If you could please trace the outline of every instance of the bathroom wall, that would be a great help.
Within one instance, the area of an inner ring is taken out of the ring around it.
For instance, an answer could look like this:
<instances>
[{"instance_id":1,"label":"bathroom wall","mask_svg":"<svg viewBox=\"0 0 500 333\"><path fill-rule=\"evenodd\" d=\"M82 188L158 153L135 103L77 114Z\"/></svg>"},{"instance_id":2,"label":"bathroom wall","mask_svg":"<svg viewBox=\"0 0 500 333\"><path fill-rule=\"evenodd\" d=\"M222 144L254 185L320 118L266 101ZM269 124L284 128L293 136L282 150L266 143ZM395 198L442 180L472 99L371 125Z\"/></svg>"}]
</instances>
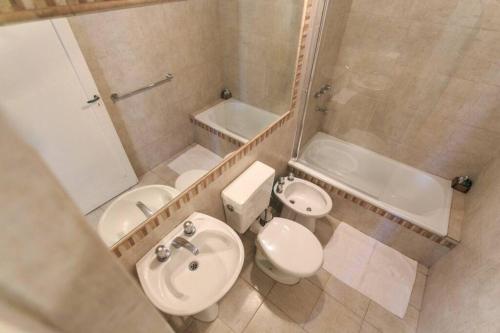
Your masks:
<instances>
[{"instance_id":1,"label":"bathroom wall","mask_svg":"<svg viewBox=\"0 0 500 333\"><path fill-rule=\"evenodd\" d=\"M174 155L190 144L194 142L194 135L189 120L189 114L212 104L218 100L222 85L222 49L219 29L218 0L191 0L170 2L148 6L110 11L72 17L68 19L75 34L122 142L136 173L140 176L163 161ZM109 95L113 92L123 93L160 79L167 73L172 73L175 77L171 82L116 103L110 102Z\"/></svg>"},{"instance_id":2,"label":"bathroom wall","mask_svg":"<svg viewBox=\"0 0 500 333\"><path fill-rule=\"evenodd\" d=\"M259 0L250 1L246 0L225 0L219 2L220 21L223 50L224 78L224 84L232 91L233 96L247 103L278 114L284 114L289 109L294 74L293 69L295 65L299 37L301 13L303 6L303 0L279 0L275 1Z\"/></svg>"},{"instance_id":3,"label":"bathroom wall","mask_svg":"<svg viewBox=\"0 0 500 333\"><path fill-rule=\"evenodd\" d=\"M500 146L500 120L498 113L500 106L500 5L498 1L416 0L395 1L387 0L353 0L334 73L331 80L335 89L329 112L323 125L322 131L437 175L448 178L461 174L477 176ZM335 50L335 42L330 42Z\"/></svg>"},{"instance_id":4,"label":"bathroom wall","mask_svg":"<svg viewBox=\"0 0 500 333\"><path fill-rule=\"evenodd\" d=\"M325 84L333 85L332 79L347 21L353 0L339 0L337 1L329 1L328 6L324 20L324 27L321 36L320 47L315 65L312 83L310 90L310 96L306 110L303 133L302 134L301 145L305 144L314 134L320 130L325 119L325 113L315 111L319 107L326 107L328 104L328 100L331 95L327 93L319 98L314 98L314 94ZM318 24L322 17L318 17Z\"/></svg>"},{"instance_id":5,"label":"bathroom wall","mask_svg":"<svg viewBox=\"0 0 500 333\"><path fill-rule=\"evenodd\" d=\"M469 193L465 197L465 218L462 233L462 241L458 246L431 268L424 295L422 311L420 315L419 328L419 333L500 332L500 296L500 209L497 201L500 196L500 156L496 156L480 174L476 183Z\"/></svg>"},{"instance_id":6,"label":"bathroom wall","mask_svg":"<svg viewBox=\"0 0 500 333\"><path fill-rule=\"evenodd\" d=\"M24 332L120 332L124 333L153 332L174 332L145 296L136 282L120 265L84 219L77 208L39 157L7 127L4 121L0 118L0 192L2 231L0 235L0 260L1 264L0 281L0 326L11 332L13 326ZM2 309L7 305L7 310Z\"/></svg>"}]
</instances>

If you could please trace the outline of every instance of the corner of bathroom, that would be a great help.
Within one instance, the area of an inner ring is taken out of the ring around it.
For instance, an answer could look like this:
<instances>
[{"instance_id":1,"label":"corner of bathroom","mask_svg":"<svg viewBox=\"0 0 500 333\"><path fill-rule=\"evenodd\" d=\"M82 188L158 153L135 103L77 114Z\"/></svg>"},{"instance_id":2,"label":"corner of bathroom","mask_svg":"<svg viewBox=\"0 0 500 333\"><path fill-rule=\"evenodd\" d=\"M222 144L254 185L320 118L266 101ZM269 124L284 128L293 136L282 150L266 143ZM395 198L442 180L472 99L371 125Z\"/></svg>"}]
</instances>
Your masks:
<instances>
[{"instance_id":1,"label":"corner of bathroom","mask_svg":"<svg viewBox=\"0 0 500 333\"><path fill-rule=\"evenodd\" d=\"M243 333L407 333L500 332L500 213L497 202L500 195L500 5L497 1L419 0L79 0L12 0L0 5L0 221L0 331L13 333L114 332Z\"/></svg>"}]
</instances>

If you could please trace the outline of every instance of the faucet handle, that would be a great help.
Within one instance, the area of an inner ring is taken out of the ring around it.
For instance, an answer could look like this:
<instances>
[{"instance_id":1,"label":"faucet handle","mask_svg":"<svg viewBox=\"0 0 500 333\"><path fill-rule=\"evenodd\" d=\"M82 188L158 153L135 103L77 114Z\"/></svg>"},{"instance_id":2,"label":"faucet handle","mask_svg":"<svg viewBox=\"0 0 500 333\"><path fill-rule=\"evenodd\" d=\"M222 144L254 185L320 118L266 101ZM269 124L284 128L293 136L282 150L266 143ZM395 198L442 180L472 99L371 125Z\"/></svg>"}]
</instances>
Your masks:
<instances>
[{"instance_id":1,"label":"faucet handle","mask_svg":"<svg viewBox=\"0 0 500 333\"><path fill-rule=\"evenodd\" d=\"M278 183L282 185L285 184L285 178L287 177L280 177Z\"/></svg>"},{"instance_id":2,"label":"faucet handle","mask_svg":"<svg viewBox=\"0 0 500 333\"><path fill-rule=\"evenodd\" d=\"M196 231L196 228L192 221L185 221L183 225L184 230L184 234L188 236L192 236Z\"/></svg>"},{"instance_id":3,"label":"faucet handle","mask_svg":"<svg viewBox=\"0 0 500 333\"><path fill-rule=\"evenodd\" d=\"M283 191L283 184L278 184L276 190L277 193L282 193Z\"/></svg>"},{"instance_id":4,"label":"faucet handle","mask_svg":"<svg viewBox=\"0 0 500 333\"><path fill-rule=\"evenodd\" d=\"M293 181L295 177L293 172L290 172L287 178L289 181Z\"/></svg>"},{"instance_id":5,"label":"faucet handle","mask_svg":"<svg viewBox=\"0 0 500 333\"><path fill-rule=\"evenodd\" d=\"M158 261L163 262L165 261L170 257L171 253L169 249L165 246L164 245L160 245L156 247L155 252L156 256Z\"/></svg>"}]
</instances>

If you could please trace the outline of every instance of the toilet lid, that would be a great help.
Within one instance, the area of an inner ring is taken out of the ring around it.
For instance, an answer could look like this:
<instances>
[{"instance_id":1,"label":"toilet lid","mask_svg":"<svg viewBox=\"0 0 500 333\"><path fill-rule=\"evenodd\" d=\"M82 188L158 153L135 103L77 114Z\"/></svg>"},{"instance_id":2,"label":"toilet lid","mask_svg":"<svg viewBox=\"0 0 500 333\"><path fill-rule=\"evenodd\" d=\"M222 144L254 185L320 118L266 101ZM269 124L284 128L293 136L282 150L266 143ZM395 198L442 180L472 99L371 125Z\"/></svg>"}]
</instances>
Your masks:
<instances>
[{"instance_id":1,"label":"toilet lid","mask_svg":"<svg viewBox=\"0 0 500 333\"><path fill-rule=\"evenodd\" d=\"M277 217L272 219L258 235L257 240L258 244L272 263L280 269L289 274L299 277L305 277L313 275L321 266L323 262L323 250L321 244L313 233L299 223L286 219Z\"/></svg>"},{"instance_id":2,"label":"toilet lid","mask_svg":"<svg viewBox=\"0 0 500 333\"><path fill-rule=\"evenodd\" d=\"M193 169L183 173L176 179L175 184L175 188L180 191L182 192L183 191L203 176L208 172L207 170L197 169Z\"/></svg>"}]
</instances>

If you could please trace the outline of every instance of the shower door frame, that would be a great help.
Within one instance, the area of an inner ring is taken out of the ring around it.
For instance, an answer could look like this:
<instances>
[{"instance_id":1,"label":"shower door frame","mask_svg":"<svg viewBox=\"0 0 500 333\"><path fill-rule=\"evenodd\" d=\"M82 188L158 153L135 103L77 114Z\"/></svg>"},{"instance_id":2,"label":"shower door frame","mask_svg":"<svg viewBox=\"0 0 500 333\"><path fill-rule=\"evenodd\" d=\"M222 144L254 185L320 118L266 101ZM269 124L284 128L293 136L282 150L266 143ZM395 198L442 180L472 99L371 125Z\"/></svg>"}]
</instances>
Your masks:
<instances>
[{"instance_id":1,"label":"shower door frame","mask_svg":"<svg viewBox=\"0 0 500 333\"><path fill-rule=\"evenodd\" d=\"M294 160L298 158L300 151L304 126L308 109L307 108L311 96L311 88L314 80L317 61L321 47L321 42L324 30L328 8L332 0L319 0L316 5L317 7L314 13L311 41L311 45L308 51L308 58L312 60L307 62L305 73L306 88L302 93L304 97L300 99L304 102L299 108L297 125L295 137L294 139L291 158Z\"/></svg>"}]
</instances>

